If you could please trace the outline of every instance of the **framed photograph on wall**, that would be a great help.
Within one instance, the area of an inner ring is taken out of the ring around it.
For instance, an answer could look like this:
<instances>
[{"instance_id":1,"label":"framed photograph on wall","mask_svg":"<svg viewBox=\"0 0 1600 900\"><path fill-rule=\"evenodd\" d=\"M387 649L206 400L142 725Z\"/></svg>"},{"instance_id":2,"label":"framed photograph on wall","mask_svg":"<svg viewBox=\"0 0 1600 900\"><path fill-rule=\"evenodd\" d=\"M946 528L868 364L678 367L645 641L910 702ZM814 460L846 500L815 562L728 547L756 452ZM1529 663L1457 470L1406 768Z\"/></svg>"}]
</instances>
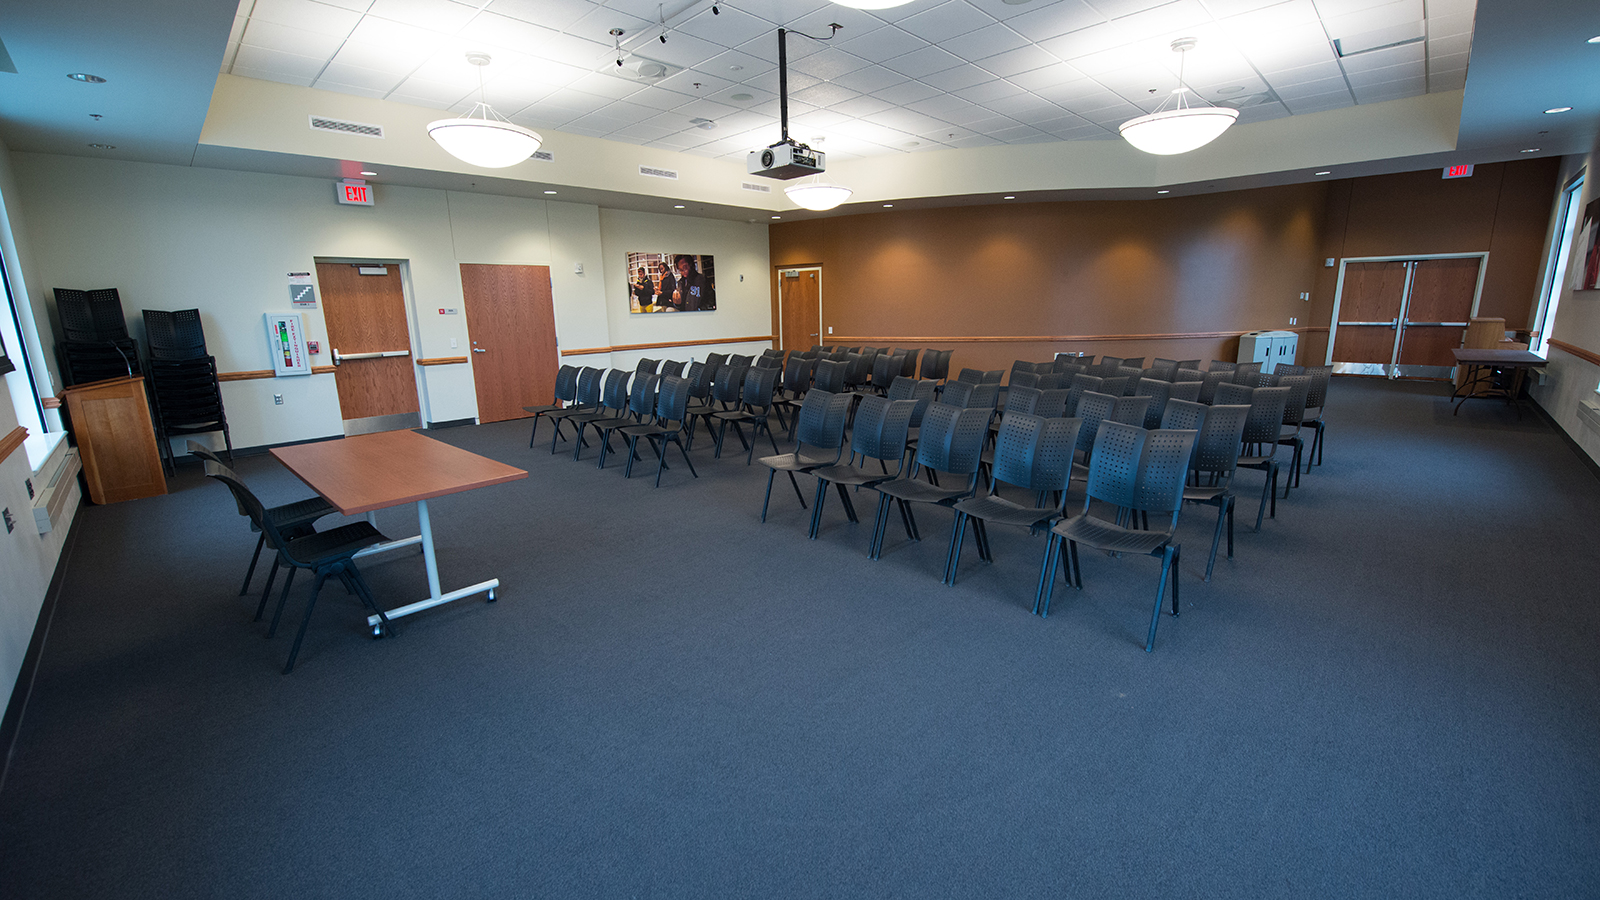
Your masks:
<instances>
[{"instance_id":1,"label":"framed photograph on wall","mask_svg":"<svg viewBox=\"0 0 1600 900\"><path fill-rule=\"evenodd\" d=\"M627 257L627 277L630 311L636 314L715 311L716 307L715 274L714 257L708 254L681 254L654 252L628 252Z\"/></svg>"},{"instance_id":2,"label":"framed photograph on wall","mask_svg":"<svg viewBox=\"0 0 1600 900\"><path fill-rule=\"evenodd\" d=\"M1600 289L1600 198L1591 201L1585 208L1576 248L1579 264L1574 266L1573 290L1593 290Z\"/></svg>"}]
</instances>

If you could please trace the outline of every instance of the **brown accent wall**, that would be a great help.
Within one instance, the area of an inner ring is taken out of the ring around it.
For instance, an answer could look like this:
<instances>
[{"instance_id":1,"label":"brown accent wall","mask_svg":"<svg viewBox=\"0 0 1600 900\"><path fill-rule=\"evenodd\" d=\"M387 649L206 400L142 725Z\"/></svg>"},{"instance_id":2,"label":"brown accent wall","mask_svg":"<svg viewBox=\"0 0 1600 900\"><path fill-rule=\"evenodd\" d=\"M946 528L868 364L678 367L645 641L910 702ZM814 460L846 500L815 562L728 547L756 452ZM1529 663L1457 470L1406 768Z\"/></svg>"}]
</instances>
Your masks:
<instances>
[{"instance_id":1,"label":"brown accent wall","mask_svg":"<svg viewBox=\"0 0 1600 900\"><path fill-rule=\"evenodd\" d=\"M866 214L773 225L770 229L774 323L778 268L822 265L824 343L953 347L953 367L1003 368L1016 358L1043 359L1062 349L1125 356L1232 359L1240 331L1269 328L1302 330L1302 363L1320 363L1325 354L1338 268L1324 268L1324 258L1490 251L1480 315L1504 315L1512 326L1525 321L1534 300L1559 161L1550 159L1479 166L1472 178L1444 181L1438 170L1167 199L1016 204ZM1302 290L1313 293L1309 303L1296 299ZM984 341L940 339L998 337Z\"/></svg>"}]
</instances>

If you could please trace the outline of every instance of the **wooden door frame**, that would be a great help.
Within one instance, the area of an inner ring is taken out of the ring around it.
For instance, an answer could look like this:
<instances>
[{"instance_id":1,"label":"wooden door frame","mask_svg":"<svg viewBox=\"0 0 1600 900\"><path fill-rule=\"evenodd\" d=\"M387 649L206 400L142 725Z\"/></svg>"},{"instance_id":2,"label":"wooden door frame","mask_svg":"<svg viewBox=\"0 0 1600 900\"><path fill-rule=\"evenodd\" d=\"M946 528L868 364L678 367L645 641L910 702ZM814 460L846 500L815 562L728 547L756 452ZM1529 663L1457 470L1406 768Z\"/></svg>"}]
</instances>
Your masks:
<instances>
[{"instance_id":1,"label":"wooden door frame","mask_svg":"<svg viewBox=\"0 0 1600 900\"><path fill-rule=\"evenodd\" d=\"M774 278L776 286L775 297L775 316L772 330L777 339L777 347L786 345L782 331L783 313L783 299L782 295L783 273L787 271L801 271L813 269L818 273L818 288L817 307L819 331L817 337L823 337L827 334L823 324L822 312L823 306L823 280L821 263L807 263L809 264L774 266ZM819 341L818 344L826 344L826 341Z\"/></svg>"},{"instance_id":2,"label":"wooden door frame","mask_svg":"<svg viewBox=\"0 0 1600 900\"><path fill-rule=\"evenodd\" d=\"M337 265L394 265L398 267L406 316L408 344L411 355L413 379L419 403L419 417L422 427L427 428L431 420L429 397L418 360L420 356L420 344L418 336L421 324L419 318L409 260L398 258L385 258L326 256L313 256L313 272L316 264L323 263ZM323 329L324 341L330 354L332 349L326 338L326 321L324 313ZM318 298L319 304L326 304L325 294Z\"/></svg>"},{"instance_id":3,"label":"wooden door frame","mask_svg":"<svg viewBox=\"0 0 1600 900\"><path fill-rule=\"evenodd\" d=\"M1414 254L1344 258L1340 260L1324 365L1332 365L1346 275L1346 265L1351 263L1396 262L1417 262L1435 260L1477 258L1479 263L1472 304L1469 318L1477 316L1489 258L1489 251L1426 254ZM1409 307L1410 295L1414 272L1408 270L1397 321L1403 323ZM1394 361L1404 328L1396 326L1395 348L1391 353L1391 362L1385 365L1397 369ZM1398 377L1391 371L1387 377Z\"/></svg>"}]
</instances>

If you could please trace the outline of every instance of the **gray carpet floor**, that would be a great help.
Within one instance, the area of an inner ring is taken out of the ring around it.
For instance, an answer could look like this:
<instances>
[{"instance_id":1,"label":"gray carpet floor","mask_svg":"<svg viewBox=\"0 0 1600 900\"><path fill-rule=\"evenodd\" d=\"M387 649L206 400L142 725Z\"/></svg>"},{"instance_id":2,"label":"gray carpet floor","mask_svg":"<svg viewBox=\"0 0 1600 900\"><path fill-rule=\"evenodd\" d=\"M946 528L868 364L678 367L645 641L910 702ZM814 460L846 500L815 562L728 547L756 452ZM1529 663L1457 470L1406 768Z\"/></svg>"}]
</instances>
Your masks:
<instances>
[{"instance_id":1,"label":"gray carpet floor","mask_svg":"<svg viewBox=\"0 0 1600 900\"><path fill-rule=\"evenodd\" d=\"M1201 582L1214 512L1185 512L1182 617L1163 617L1154 654L1141 651L1158 567L1153 559L1084 555L1085 591L1060 587L1049 619L1029 615L1044 541L996 527L993 566L980 563L970 540L955 587L940 585L950 515L928 510L918 545L893 521L882 561L865 558L871 519L850 526L834 498L819 541L805 540L807 515L781 480L766 525L757 522L766 471L695 448L699 479L675 464L657 491L642 477L528 447L526 422L434 431L437 438L528 469L529 479L431 503L445 588L499 577L499 602L472 598L404 620L394 639L370 640L357 602L335 586L324 592L295 673L279 675L292 633L268 641L237 587L254 540L224 489L187 466L164 497L80 511L63 587L0 801L0 896L11 898L804 897L1596 897L1600 888L1600 658L1597 654L1600 482L1546 422L1481 400L1454 416L1438 385L1337 379L1331 394L1327 459L1254 535L1252 499L1242 501L1237 558ZM419 598L425 588L418 553L370 559L362 569L387 607ZM270 504L308 493L265 455L238 467ZM414 511L381 512L378 525L395 537L415 533ZM290 602L297 618L310 584L302 578ZM1240 475L1247 499L1262 476Z\"/></svg>"}]
</instances>

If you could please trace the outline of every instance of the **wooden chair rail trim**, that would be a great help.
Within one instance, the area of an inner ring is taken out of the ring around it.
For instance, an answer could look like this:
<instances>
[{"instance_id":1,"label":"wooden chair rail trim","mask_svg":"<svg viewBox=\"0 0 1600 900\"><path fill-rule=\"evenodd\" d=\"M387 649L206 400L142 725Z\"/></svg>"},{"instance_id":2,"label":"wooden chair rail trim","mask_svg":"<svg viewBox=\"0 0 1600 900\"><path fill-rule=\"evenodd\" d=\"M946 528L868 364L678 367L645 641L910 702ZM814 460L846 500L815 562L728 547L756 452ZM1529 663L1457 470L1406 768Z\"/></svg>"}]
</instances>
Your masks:
<instances>
[{"instance_id":1,"label":"wooden chair rail trim","mask_svg":"<svg viewBox=\"0 0 1600 900\"><path fill-rule=\"evenodd\" d=\"M1549 339L1547 343L1592 364L1600 365L1600 354L1557 339Z\"/></svg>"},{"instance_id":2,"label":"wooden chair rail trim","mask_svg":"<svg viewBox=\"0 0 1600 900\"><path fill-rule=\"evenodd\" d=\"M262 379L269 379L275 377L274 370L257 370L233 372L220 372L217 377L219 382L225 382ZM312 366L311 374L328 374L333 373L335 369L332 365Z\"/></svg>"},{"instance_id":3,"label":"wooden chair rail trim","mask_svg":"<svg viewBox=\"0 0 1600 900\"><path fill-rule=\"evenodd\" d=\"M775 337L769 334L753 336L703 339L682 341L641 343L561 350L561 356L581 356L615 352L721 344L774 341Z\"/></svg>"},{"instance_id":4,"label":"wooden chair rail trim","mask_svg":"<svg viewBox=\"0 0 1600 900\"><path fill-rule=\"evenodd\" d=\"M829 335L828 345L867 343L871 344L886 343L903 345L912 344L969 343L1039 343L1170 340L1232 338L1245 333L1238 331L1148 334L1066 335L961 336L930 337L922 336L904 336L896 337L874 336L868 337ZM1290 328L1285 330L1293 331L1298 329Z\"/></svg>"},{"instance_id":5,"label":"wooden chair rail trim","mask_svg":"<svg viewBox=\"0 0 1600 900\"><path fill-rule=\"evenodd\" d=\"M2 438L0 438L0 463L5 460L24 443L28 433L26 428L19 425L14 428Z\"/></svg>"},{"instance_id":6,"label":"wooden chair rail trim","mask_svg":"<svg viewBox=\"0 0 1600 900\"><path fill-rule=\"evenodd\" d=\"M420 366L433 366L442 365L463 364L468 362L468 357L464 356L458 357L426 358L417 359L416 364Z\"/></svg>"}]
</instances>

